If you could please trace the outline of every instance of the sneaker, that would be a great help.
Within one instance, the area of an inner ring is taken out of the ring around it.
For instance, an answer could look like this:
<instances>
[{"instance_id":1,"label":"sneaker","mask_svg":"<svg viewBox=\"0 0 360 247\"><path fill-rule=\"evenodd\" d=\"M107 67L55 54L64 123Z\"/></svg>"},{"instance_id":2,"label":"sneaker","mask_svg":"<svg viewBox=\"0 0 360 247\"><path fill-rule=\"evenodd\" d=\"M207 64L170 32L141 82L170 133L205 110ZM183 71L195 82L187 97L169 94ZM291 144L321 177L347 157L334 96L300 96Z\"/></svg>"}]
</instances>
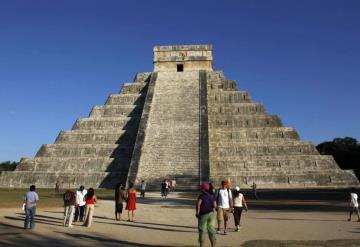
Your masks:
<instances>
[{"instance_id":1,"label":"sneaker","mask_svg":"<svg viewBox=\"0 0 360 247\"><path fill-rule=\"evenodd\" d=\"M227 235L227 231L224 231L224 235Z\"/></svg>"},{"instance_id":2,"label":"sneaker","mask_svg":"<svg viewBox=\"0 0 360 247\"><path fill-rule=\"evenodd\" d=\"M221 234L221 231L219 230L218 229L216 233L218 234Z\"/></svg>"}]
</instances>

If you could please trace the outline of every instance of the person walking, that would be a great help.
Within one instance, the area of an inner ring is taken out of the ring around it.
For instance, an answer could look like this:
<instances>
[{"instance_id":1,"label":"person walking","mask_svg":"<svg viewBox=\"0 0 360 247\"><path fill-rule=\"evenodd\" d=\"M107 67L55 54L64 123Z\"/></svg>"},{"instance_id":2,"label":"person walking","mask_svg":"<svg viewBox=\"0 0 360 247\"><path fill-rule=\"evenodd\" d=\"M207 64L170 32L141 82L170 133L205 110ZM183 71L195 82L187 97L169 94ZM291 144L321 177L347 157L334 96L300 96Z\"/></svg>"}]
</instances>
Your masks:
<instances>
[{"instance_id":1,"label":"person walking","mask_svg":"<svg viewBox=\"0 0 360 247\"><path fill-rule=\"evenodd\" d=\"M198 198L196 205L196 216L198 219L198 223L199 239L200 247L204 246L206 235L208 235L210 242L212 247L214 247L216 243L216 231L215 227L216 221L215 215L212 209L216 208L216 203L213 194L209 193L210 187L208 183L203 183L201 186L201 193Z\"/></svg>"},{"instance_id":2,"label":"person walking","mask_svg":"<svg viewBox=\"0 0 360 247\"><path fill-rule=\"evenodd\" d=\"M235 225L236 229L235 231L240 231L240 224L242 212L245 207L246 212L247 210L248 212L248 208L243 194L241 192L240 194L240 189L237 185L234 192L233 200L233 204L234 208L233 212Z\"/></svg>"},{"instance_id":3,"label":"person walking","mask_svg":"<svg viewBox=\"0 0 360 247\"><path fill-rule=\"evenodd\" d=\"M123 203L125 199L126 196L125 195L124 187L122 183L118 183L116 186L115 193L115 220L117 221L121 221L121 215L123 211Z\"/></svg>"},{"instance_id":4,"label":"person walking","mask_svg":"<svg viewBox=\"0 0 360 247\"><path fill-rule=\"evenodd\" d=\"M75 211L74 222L78 221L83 222L84 218L85 207L86 203L84 199L85 195L87 194L87 190L86 189L85 190L83 185L82 185L78 188L80 189L76 191L76 204Z\"/></svg>"},{"instance_id":5,"label":"person walking","mask_svg":"<svg viewBox=\"0 0 360 247\"><path fill-rule=\"evenodd\" d=\"M64 194L64 202L65 210L64 221L63 223L64 227L72 227L72 223L74 218L74 214L76 202L76 193L70 190L67 190Z\"/></svg>"},{"instance_id":6,"label":"person walking","mask_svg":"<svg viewBox=\"0 0 360 247\"><path fill-rule=\"evenodd\" d=\"M161 184L161 197L165 197L166 199L167 195L167 185L168 187L166 180L164 180Z\"/></svg>"},{"instance_id":7,"label":"person walking","mask_svg":"<svg viewBox=\"0 0 360 247\"><path fill-rule=\"evenodd\" d=\"M218 224L217 233L220 234L220 230L222 221L224 222L224 235L228 234L227 233L227 225L229 218L229 213L233 211L232 198L231 192L230 190L228 181L222 181L222 188L217 191L216 199L217 205L217 218Z\"/></svg>"},{"instance_id":8,"label":"person walking","mask_svg":"<svg viewBox=\"0 0 360 247\"><path fill-rule=\"evenodd\" d=\"M146 184L144 180L143 179L140 185L140 189L141 197L144 198L145 198L145 196Z\"/></svg>"},{"instance_id":9,"label":"person walking","mask_svg":"<svg viewBox=\"0 0 360 247\"><path fill-rule=\"evenodd\" d=\"M358 196L355 190L355 188L352 188L350 194L350 211L348 221L351 221L352 214L355 212L358 218L358 222L360 222L359 208L358 201Z\"/></svg>"},{"instance_id":10,"label":"person walking","mask_svg":"<svg viewBox=\"0 0 360 247\"><path fill-rule=\"evenodd\" d=\"M85 202L86 202L85 211L85 216L84 223L83 225L87 227L91 227L93 215L94 213L94 207L97 200L94 189L90 187L87 193L84 198Z\"/></svg>"},{"instance_id":11,"label":"person walking","mask_svg":"<svg viewBox=\"0 0 360 247\"><path fill-rule=\"evenodd\" d=\"M39 197L37 193L35 192L36 188L35 185L31 185L28 192L25 193L24 197L25 211L25 215L24 228L27 229L34 229L35 227L35 221L36 207L36 203L39 199Z\"/></svg>"},{"instance_id":12,"label":"person walking","mask_svg":"<svg viewBox=\"0 0 360 247\"><path fill-rule=\"evenodd\" d=\"M127 199L126 210L128 210L128 221L130 221L134 222L134 219L136 207L136 189L134 188L134 184L131 182L129 182L129 187L127 191ZM131 212L131 218L130 215L130 210Z\"/></svg>"},{"instance_id":13,"label":"person walking","mask_svg":"<svg viewBox=\"0 0 360 247\"><path fill-rule=\"evenodd\" d=\"M60 182L57 180L55 184L55 194L59 194L60 192Z\"/></svg>"},{"instance_id":14,"label":"person walking","mask_svg":"<svg viewBox=\"0 0 360 247\"><path fill-rule=\"evenodd\" d=\"M253 194L256 200L258 200L257 189L257 185L254 180L253 183L251 187L252 187Z\"/></svg>"}]
</instances>

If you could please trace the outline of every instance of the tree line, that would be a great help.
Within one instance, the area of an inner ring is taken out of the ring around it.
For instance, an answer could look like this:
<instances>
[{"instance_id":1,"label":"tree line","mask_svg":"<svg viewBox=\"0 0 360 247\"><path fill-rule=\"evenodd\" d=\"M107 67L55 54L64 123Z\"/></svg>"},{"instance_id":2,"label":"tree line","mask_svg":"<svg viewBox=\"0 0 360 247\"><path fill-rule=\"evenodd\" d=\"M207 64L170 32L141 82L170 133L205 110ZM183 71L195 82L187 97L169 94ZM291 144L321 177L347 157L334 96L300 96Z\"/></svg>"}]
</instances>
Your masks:
<instances>
[{"instance_id":1,"label":"tree line","mask_svg":"<svg viewBox=\"0 0 360 247\"><path fill-rule=\"evenodd\" d=\"M316 146L317 150L322 154L328 155L332 155L342 170L343 169L353 169L358 178L360 178L360 145L356 138L349 137L345 137L343 138L336 138L332 140L334 141L329 141L323 142Z\"/></svg>"},{"instance_id":2,"label":"tree line","mask_svg":"<svg viewBox=\"0 0 360 247\"><path fill-rule=\"evenodd\" d=\"M21 162L9 161L3 161L5 162L1 162L0 165L0 172L3 171L11 171L15 170L16 166Z\"/></svg>"}]
</instances>

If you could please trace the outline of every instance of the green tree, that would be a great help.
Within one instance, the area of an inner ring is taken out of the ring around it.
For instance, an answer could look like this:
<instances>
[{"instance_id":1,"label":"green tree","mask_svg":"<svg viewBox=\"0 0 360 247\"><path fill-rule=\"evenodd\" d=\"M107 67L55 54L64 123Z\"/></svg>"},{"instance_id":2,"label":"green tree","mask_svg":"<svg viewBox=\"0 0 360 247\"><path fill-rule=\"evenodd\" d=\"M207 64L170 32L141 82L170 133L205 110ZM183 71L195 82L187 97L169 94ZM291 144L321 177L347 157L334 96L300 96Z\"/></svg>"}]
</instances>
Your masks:
<instances>
[{"instance_id":1,"label":"green tree","mask_svg":"<svg viewBox=\"0 0 360 247\"><path fill-rule=\"evenodd\" d=\"M14 162L8 161L4 161L6 162L1 162L0 165L0 172L3 171L11 171L15 170L16 166L20 163L18 162L12 161Z\"/></svg>"}]
</instances>

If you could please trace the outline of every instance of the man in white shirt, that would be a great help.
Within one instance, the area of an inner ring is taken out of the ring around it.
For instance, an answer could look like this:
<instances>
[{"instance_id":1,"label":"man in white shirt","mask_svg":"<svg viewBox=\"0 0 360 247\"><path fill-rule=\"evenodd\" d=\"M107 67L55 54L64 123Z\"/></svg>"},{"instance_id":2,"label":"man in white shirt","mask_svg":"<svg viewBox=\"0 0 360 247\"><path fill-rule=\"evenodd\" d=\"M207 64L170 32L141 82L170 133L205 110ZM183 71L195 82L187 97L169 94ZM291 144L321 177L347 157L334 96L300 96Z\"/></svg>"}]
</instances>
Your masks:
<instances>
[{"instance_id":1,"label":"man in white shirt","mask_svg":"<svg viewBox=\"0 0 360 247\"><path fill-rule=\"evenodd\" d=\"M221 222L224 221L224 234L227 234L227 223L229 219L229 213L232 212L233 208L232 198L232 194L229 188L229 183L226 181L222 181L222 188L218 190L217 195L216 193L217 211L217 216L218 224L217 233L220 233Z\"/></svg>"},{"instance_id":2,"label":"man in white shirt","mask_svg":"<svg viewBox=\"0 0 360 247\"><path fill-rule=\"evenodd\" d=\"M358 195L356 193L354 188L351 189L350 198L350 212L348 221L351 221L352 214L355 212L356 213L358 218L358 222L360 222L359 208L358 201Z\"/></svg>"},{"instance_id":3,"label":"man in white shirt","mask_svg":"<svg viewBox=\"0 0 360 247\"><path fill-rule=\"evenodd\" d=\"M75 211L74 222L78 221L83 222L84 216L85 206L86 202L85 202L84 198L87 193L87 190L83 188L85 187L82 184L79 189L76 193L76 207Z\"/></svg>"}]
</instances>

